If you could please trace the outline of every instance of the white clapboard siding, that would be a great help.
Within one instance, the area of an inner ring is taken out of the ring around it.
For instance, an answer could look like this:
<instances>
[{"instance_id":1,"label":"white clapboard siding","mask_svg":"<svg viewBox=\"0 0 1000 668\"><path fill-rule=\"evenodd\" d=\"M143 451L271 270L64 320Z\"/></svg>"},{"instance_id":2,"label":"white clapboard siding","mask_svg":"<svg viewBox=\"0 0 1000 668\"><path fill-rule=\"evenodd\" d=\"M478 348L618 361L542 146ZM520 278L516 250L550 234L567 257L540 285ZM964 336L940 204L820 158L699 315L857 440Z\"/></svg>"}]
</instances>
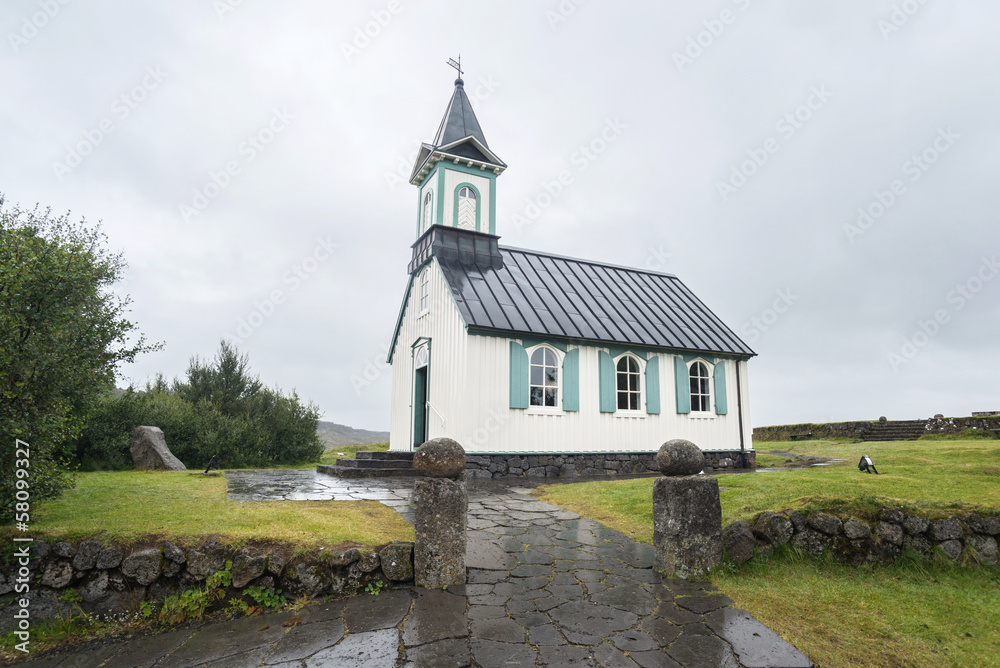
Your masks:
<instances>
[{"instance_id":1,"label":"white clapboard siding","mask_svg":"<svg viewBox=\"0 0 1000 668\"><path fill-rule=\"evenodd\" d=\"M430 369L428 399L435 410L428 411L428 438L444 436L457 440L469 453L572 452L623 452L652 451L671 438L686 438L705 450L727 450L740 448L739 420L735 361L726 360L728 414L697 417L676 413L672 354L659 354L661 414L634 417L599 412L598 347L580 346L580 411L549 414L509 408L510 338L468 335L435 259L431 264L430 312L421 316L418 312L419 274L410 293L393 356L393 389L390 449L411 450L413 375L411 347L421 336L431 339ZM747 362L740 362L744 446L751 449Z\"/></svg>"}]
</instances>

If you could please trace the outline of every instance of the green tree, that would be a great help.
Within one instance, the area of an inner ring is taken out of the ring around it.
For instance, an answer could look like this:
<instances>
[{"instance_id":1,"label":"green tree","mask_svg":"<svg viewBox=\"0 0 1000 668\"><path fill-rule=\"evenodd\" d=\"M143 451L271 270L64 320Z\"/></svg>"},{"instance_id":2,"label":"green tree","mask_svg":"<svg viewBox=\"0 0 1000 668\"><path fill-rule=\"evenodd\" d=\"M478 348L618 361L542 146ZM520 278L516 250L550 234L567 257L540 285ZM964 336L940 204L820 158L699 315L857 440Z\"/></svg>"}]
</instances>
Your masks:
<instances>
[{"instance_id":1,"label":"green tree","mask_svg":"<svg viewBox=\"0 0 1000 668\"><path fill-rule=\"evenodd\" d=\"M77 443L77 456L84 469L124 469L132 466L129 450L130 434L135 425L152 425L161 428L171 452L190 468L204 467L213 455L217 455L221 467L261 467L317 461L324 448L316 435L320 411L314 404L303 404L295 392L288 395L265 386L251 373L248 357L224 339L213 361L204 361L196 356L190 360L185 381L175 380L169 386L161 377L141 391L130 389L120 394L108 393L99 406L88 418L87 425Z\"/></svg>"},{"instance_id":2,"label":"green tree","mask_svg":"<svg viewBox=\"0 0 1000 668\"><path fill-rule=\"evenodd\" d=\"M127 316L129 300L110 291L126 267L123 257L104 248L107 240L99 226L71 222L68 214L54 218L50 211L28 210L7 206L0 194L0 440L0 522L10 522L14 506L16 438L30 444L30 489L32 501L53 497L72 484L72 475L65 467L66 447L81 429L81 419L90 405L113 386L118 363L132 361L138 354L158 347L148 345Z\"/></svg>"}]
</instances>

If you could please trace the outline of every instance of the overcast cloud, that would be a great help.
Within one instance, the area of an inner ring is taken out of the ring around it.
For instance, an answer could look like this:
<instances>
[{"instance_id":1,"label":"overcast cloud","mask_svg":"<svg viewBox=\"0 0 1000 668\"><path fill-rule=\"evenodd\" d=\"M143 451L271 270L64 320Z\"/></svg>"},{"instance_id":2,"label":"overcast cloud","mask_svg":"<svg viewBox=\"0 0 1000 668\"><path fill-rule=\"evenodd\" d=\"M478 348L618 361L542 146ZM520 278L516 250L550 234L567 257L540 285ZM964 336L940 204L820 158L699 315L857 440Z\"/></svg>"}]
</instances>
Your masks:
<instances>
[{"instance_id":1,"label":"overcast cloud","mask_svg":"<svg viewBox=\"0 0 1000 668\"><path fill-rule=\"evenodd\" d=\"M361 428L388 429L391 374L382 363L402 299L417 210L416 189L405 182L418 144L432 138L453 88L454 72L444 62L461 54L466 84L490 147L510 166L498 181L497 230L504 244L675 273L760 354L750 362L751 424L878 418L905 419L999 408L1000 236L997 223L1000 140L1000 4L986 0L911 0L612 2L569 0L483 2L113 1L5 0L0 49L0 189L11 203L47 206L98 221L131 266L121 289L132 297L134 318L148 338L166 346L122 369L125 383L182 375L191 355L212 356L223 336L234 339L263 380L317 402L327 419ZM554 198L545 189L565 169L573 178Z\"/></svg>"}]
</instances>

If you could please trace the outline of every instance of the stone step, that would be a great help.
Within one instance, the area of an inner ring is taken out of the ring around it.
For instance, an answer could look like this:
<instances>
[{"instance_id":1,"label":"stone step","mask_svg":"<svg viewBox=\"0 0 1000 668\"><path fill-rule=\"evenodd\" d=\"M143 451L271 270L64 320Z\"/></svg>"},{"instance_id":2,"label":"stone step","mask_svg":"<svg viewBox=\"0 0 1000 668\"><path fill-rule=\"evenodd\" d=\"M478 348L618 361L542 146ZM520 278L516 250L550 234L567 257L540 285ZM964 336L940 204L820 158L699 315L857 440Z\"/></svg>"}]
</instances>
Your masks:
<instances>
[{"instance_id":1,"label":"stone step","mask_svg":"<svg viewBox=\"0 0 1000 668\"><path fill-rule=\"evenodd\" d=\"M322 473L342 478L348 478L352 479L363 478L404 477L418 477L420 474L412 468L368 468L346 467L330 465L318 465L316 469L318 473Z\"/></svg>"},{"instance_id":2,"label":"stone step","mask_svg":"<svg viewBox=\"0 0 1000 668\"><path fill-rule=\"evenodd\" d=\"M338 458L336 465L341 467L360 468L412 468L413 465L412 460L382 459L384 460L367 459Z\"/></svg>"},{"instance_id":3,"label":"stone step","mask_svg":"<svg viewBox=\"0 0 1000 668\"><path fill-rule=\"evenodd\" d=\"M400 451L396 452L388 451L359 451L355 453L355 458L361 460L405 460L412 461L414 454L413 452L404 452Z\"/></svg>"}]
</instances>

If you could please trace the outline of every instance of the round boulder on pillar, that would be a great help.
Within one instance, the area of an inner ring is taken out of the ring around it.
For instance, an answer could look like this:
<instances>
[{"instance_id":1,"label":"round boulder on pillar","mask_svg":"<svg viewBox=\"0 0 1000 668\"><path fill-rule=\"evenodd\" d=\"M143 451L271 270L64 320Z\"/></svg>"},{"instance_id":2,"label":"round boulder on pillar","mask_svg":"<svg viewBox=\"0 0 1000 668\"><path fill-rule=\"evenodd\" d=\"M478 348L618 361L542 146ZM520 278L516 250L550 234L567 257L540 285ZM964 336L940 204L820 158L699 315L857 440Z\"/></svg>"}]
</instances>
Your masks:
<instances>
[{"instance_id":1,"label":"round boulder on pillar","mask_svg":"<svg viewBox=\"0 0 1000 668\"><path fill-rule=\"evenodd\" d=\"M457 442L448 438L436 438L423 443L416 451L413 458L413 468L423 476L435 478L458 478L465 469L466 459L464 448Z\"/></svg>"},{"instance_id":2,"label":"round boulder on pillar","mask_svg":"<svg viewBox=\"0 0 1000 668\"><path fill-rule=\"evenodd\" d=\"M673 439L664 443L659 450L656 457L657 466L664 476L683 476L699 474L704 468L704 454L698 446L688 440L680 439Z\"/></svg>"}]
</instances>

